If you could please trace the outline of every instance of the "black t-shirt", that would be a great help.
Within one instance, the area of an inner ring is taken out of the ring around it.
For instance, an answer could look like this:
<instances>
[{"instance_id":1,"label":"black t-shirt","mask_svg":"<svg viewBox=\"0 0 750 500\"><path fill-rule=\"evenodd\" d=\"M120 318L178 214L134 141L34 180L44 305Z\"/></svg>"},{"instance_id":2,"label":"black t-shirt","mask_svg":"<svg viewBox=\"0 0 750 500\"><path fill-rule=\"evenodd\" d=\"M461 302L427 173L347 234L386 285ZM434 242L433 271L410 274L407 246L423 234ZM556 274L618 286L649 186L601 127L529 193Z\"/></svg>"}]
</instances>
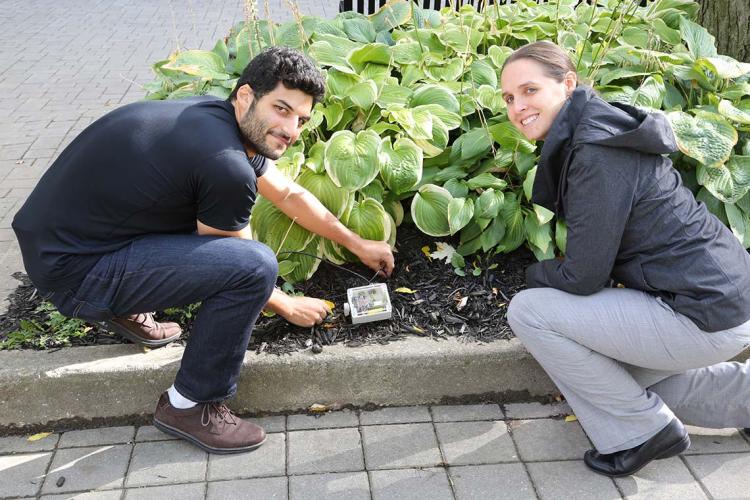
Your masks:
<instances>
[{"instance_id":1,"label":"black t-shirt","mask_svg":"<svg viewBox=\"0 0 750 500\"><path fill-rule=\"evenodd\" d=\"M49 291L77 287L102 254L116 251L142 235L190 233L196 231L196 220L220 230L234 231L246 227L257 190L256 181L269 167L266 158L259 155L249 158L246 154L231 103L207 96L179 100L137 102L112 111L85 129L61 154L44 175L14 219L13 226L18 238L27 272L37 287Z\"/></svg>"}]
</instances>

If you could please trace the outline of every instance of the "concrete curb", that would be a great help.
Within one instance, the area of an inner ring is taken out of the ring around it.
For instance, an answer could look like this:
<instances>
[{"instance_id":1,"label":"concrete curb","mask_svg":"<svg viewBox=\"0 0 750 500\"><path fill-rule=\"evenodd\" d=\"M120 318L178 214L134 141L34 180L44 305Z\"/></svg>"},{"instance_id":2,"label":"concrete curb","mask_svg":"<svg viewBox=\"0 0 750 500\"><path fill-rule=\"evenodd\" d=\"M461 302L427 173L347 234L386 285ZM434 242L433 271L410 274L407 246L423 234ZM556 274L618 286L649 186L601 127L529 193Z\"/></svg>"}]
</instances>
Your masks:
<instances>
[{"instance_id":1,"label":"concrete curb","mask_svg":"<svg viewBox=\"0 0 750 500\"><path fill-rule=\"evenodd\" d=\"M396 406L458 401L492 400L502 402L540 397L552 393L555 387L541 368L516 339L485 344L463 343L455 339L436 341L424 338L409 338L385 345L350 348L338 345L326 347L322 353L315 355L308 350L281 357L249 352L246 356L237 396L231 403L234 410L248 414L295 411L317 403L357 406ZM183 347L168 347L145 352L135 345L66 348L55 352L35 351L0 352L0 428L8 429L43 425L72 419L87 420L144 416L152 413L159 394L172 384L183 351Z\"/></svg>"}]
</instances>

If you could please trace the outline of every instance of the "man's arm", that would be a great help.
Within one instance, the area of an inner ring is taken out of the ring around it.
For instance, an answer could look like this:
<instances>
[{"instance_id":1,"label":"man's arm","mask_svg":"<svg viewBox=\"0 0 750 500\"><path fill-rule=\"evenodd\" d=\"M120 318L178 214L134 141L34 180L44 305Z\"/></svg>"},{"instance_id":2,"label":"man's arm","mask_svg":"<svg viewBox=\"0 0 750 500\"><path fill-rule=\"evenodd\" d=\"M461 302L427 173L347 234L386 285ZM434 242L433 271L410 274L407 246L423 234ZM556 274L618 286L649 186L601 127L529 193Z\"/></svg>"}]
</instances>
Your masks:
<instances>
[{"instance_id":1,"label":"man's arm","mask_svg":"<svg viewBox=\"0 0 750 500\"><path fill-rule=\"evenodd\" d=\"M315 196L298 184L288 179L272 165L258 180L258 192L270 201L283 212L301 226L310 231L344 246L353 253L366 265L376 271L380 271L382 276L390 276L394 266L394 259L390 246L385 242L381 241L365 240L342 224Z\"/></svg>"},{"instance_id":2,"label":"man's arm","mask_svg":"<svg viewBox=\"0 0 750 500\"><path fill-rule=\"evenodd\" d=\"M299 326L308 327L321 322L331 312L324 301L308 297L290 296L278 289L274 289L273 293L266 304L266 308L283 317L289 322ZM246 239L252 239L249 225L239 231L226 231L217 229L197 221L197 231L199 235L230 237L236 237Z\"/></svg>"}]
</instances>

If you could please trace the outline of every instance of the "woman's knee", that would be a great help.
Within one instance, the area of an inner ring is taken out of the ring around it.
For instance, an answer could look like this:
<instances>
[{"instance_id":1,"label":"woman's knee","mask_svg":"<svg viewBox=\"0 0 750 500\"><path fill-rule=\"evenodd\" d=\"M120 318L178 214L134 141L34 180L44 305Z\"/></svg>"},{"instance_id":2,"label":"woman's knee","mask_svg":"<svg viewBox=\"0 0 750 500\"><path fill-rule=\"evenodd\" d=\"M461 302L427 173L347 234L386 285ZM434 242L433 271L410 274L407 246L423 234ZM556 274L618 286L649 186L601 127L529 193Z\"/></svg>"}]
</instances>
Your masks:
<instances>
[{"instance_id":1,"label":"woman's knee","mask_svg":"<svg viewBox=\"0 0 750 500\"><path fill-rule=\"evenodd\" d=\"M540 320L543 316L543 312L545 301L545 296L548 289L542 288L533 288L520 291L514 296L508 306L506 317L509 324L517 336L521 336L526 329L540 327Z\"/></svg>"}]
</instances>

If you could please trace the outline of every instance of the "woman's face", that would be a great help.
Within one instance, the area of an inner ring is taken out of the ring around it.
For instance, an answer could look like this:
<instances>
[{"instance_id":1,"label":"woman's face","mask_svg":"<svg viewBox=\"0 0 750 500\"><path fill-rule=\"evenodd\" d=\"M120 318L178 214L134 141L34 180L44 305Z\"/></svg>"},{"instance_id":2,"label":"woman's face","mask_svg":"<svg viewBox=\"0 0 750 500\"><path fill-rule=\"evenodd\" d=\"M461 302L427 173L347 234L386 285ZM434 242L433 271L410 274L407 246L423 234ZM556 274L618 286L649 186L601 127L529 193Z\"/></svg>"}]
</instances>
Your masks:
<instances>
[{"instance_id":1,"label":"woman's face","mask_svg":"<svg viewBox=\"0 0 750 500\"><path fill-rule=\"evenodd\" d=\"M530 140L544 140L556 116L567 98L575 88L577 79L574 72L569 72L561 83L545 75L543 66L532 59L522 58L512 62L505 67L501 76L501 84L503 95L508 111L508 116L512 124Z\"/></svg>"}]
</instances>

